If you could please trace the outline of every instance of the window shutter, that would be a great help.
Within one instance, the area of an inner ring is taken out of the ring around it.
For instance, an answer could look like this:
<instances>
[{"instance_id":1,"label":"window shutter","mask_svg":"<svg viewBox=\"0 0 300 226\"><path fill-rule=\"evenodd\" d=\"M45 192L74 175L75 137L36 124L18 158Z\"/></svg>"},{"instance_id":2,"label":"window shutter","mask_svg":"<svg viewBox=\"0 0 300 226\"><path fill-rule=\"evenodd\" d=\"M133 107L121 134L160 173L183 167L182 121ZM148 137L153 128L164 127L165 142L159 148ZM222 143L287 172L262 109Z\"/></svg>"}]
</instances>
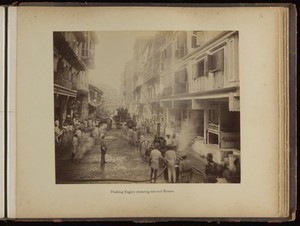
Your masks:
<instances>
[{"instance_id":1,"label":"window shutter","mask_svg":"<svg viewBox=\"0 0 300 226\"><path fill-rule=\"evenodd\" d=\"M196 45L198 45L198 46L204 43L205 41L205 36L204 32L197 32Z\"/></svg>"},{"instance_id":2,"label":"window shutter","mask_svg":"<svg viewBox=\"0 0 300 226\"><path fill-rule=\"evenodd\" d=\"M176 39L176 49L178 50L180 47L180 37L179 35Z\"/></svg>"},{"instance_id":3,"label":"window shutter","mask_svg":"<svg viewBox=\"0 0 300 226\"><path fill-rule=\"evenodd\" d=\"M177 70L175 73L175 83L179 83L178 82L179 78L178 80L179 74Z\"/></svg>"},{"instance_id":4,"label":"window shutter","mask_svg":"<svg viewBox=\"0 0 300 226\"><path fill-rule=\"evenodd\" d=\"M197 46L197 37L194 33L191 38L191 46L192 48L196 48Z\"/></svg>"},{"instance_id":5,"label":"window shutter","mask_svg":"<svg viewBox=\"0 0 300 226\"><path fill-rule=\"evenodd\" d=\"M192 78L195 79L198 77L198 64L196 63L192 65Z\"/></svg>"},{"instance_id":6,"label":"window shutter","mask_svg":"<svg viewBox=\"0 0 300 226\"><path fill-rule=\"evenodd\" d=\"M178 74L179 74L178 77L179 77L178 80L180 84L184 83L185 80L184 75L184 71L181 69Z\"/></svg>"},{"instance_id":7,"label":"window shutter","mask_svg":"<svg viewBox=\"0 0 300 226\"><path fill-rule=\"evenodd\" d=\"M174 75L175 79L174 82L175 80L174 85L174 93L177 93L178 87L179 72L177 70L175 73L175 77Z\"/></svg>"},{"instance_id":8,"label":"window shutter","mask_svg":"<svg viewBox=\"0 0 300 226\"><path fill-rule=\"evenodd\" d=\"M178 72L178 83L183 84L185 84L186 80L187 82L187 78L186 74L187 76L186 69L186 68L182 69Z\"/></svg>"},{"instance_id":9,"label":"window shutter","mask_svg":"<svg viewBox=\"0 0 300 226\"><path fill-rule=\"evenodd\" d=\"M185 43L184 47L183 56L184 56L188 53L187 44Z\"/></svg>"},{"instance_id":10,"label":"window shutter","mask_svg":"<svg viewBox=\"0 0 300 226\"><path fill-rule=\"evenodd\" d=\"M169 60L171 58L172 50L170 45L167 49L166 54L166 56Z\"/></svg>"},{"instance_id":11,"label":"window shutter","mask_svg":"<svg viewBox=\"0 0 300 226\"><path fill-rule=\"evenodd\" d=\"M183 71L184 73L185 82L189 81L188 80L188 74L186 66Z\"/></svg>"},{"instance_id":12,"label":"window shutter","mask_svg":"<svg viewBox=\"0 0 300 226\"><path fill-rule=\"evenodd\" d=\"M205 75L209 75L208 74L212 69L213 71L213 56L211 55L207 55L206 62Z\"/></svg>"},{"instance_id":13,"label":"window shutter","mask_svg":"<svg viewBox=\"0 0 300 226\"><path fill-rule=\"evenodd\" d=\"M198 73L197 72L198 77L201 77L206 75L205 72L206 68L205 63L206 65L206 59L203 59L197 63L197 67Z\"/></svg>"},{"instance_id":14,"label":"window shutter","mask_svg":"<svg viewBox=\"0 0 300 226\"><path fill-rule=\"evenodd\" d=\"M224 69L224 49L221 49L221 50L217 52L216 59L217 63L216 61L216 70L220 70L223 71Z\"/></svg>"}]
</instances>

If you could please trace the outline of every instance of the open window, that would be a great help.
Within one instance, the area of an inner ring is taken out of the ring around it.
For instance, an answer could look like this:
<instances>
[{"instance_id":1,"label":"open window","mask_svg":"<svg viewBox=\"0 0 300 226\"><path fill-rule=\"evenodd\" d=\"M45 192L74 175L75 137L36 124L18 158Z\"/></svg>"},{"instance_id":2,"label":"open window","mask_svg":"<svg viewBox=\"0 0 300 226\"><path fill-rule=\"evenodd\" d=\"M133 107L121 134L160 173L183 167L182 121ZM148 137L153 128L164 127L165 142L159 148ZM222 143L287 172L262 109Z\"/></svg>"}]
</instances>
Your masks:
<instances>
[{"instance_id":1,"label":"open window","mask_svg":"<svg viewBox=\"0 0 300 226\"><path fill-rule=\"evenodd\" d=\"M224 48L221 49L215 52L211 55L208 56L208 64L209 72L224 71Z\"/></svg>"},{"instance_id":2,"label":"open window","mask_svg":"<svg viewBox=\"0 0 300 226\"><path fill-rule=\"evenodd\" d=\"M195 79L200 78L198 77L202 77L206 75L207 75L207 60L208 59L204 58L195 63L192 67L192 78Z\"/></svg>"},{"instance_id":3,"label":"open window","mask_svg":"<svg viewBox=\"0 0 300 226\"><path fill-rule=\"evenodd\" d=\"M187 91L188 86L188 81L187 68L184 68L180 70L175 72L175 81L174 92L177 94L186 93Z\"/></svg>"},{"instance_id":4,"label":"open window","mask_svg":"<svg viewBox=\"0 0 300 226\"><path fill-rule=\"evenodd\" d=\"M171 60L172 56L172 48L170 44L168 47L161 51L161 55L160 59L161 65L160 64L161 71L162 71L169 67L170 65Z\"/></svg>"},{"instance_id":5,"label":"open window","mask_svg":"<svg viewBox=\"0 0 300 226\"><path fill-rule=\"evenodd\" d=\"M196 48L201 45L205 42L205 32L203 31L193 31L193 33L191 39L191 46L192 48Z\"/></svg>"},{"instance_id":6,"label":"open window","mask_svg":"<svg viewBox=\"0 0 300 226\"><path fill-rule=\"evenodd\" d=\"M181 58L187 54L187 34L186 32L182 32L177 36L176 40L176 44L175 55L177 58Z\"/></svg>"}]
</instances>

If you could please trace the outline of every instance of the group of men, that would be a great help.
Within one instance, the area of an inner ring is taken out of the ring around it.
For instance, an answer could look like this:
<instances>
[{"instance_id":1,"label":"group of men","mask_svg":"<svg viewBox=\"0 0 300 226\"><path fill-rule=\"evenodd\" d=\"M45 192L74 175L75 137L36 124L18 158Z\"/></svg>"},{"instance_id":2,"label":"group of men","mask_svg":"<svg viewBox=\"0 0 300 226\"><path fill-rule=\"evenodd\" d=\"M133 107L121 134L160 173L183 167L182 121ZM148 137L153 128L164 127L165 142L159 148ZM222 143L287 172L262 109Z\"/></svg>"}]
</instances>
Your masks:
<instances>
[{"instance_id":1,"label":"group of men","mask_svg":"<svg viewBox=\"0 0 300 226\"><path fill-rule=\"evenodd\" d=\"M154 149L150 153L149 163L150 167L150 179L152 183L155 183L158 176L157 174L161 164L165 165L167 170L165 175L169 183L176 183L179 179L179 182L184 183L188 183L192 180L193 173L191 161L187 159L187 153L183 152L181 153L177 152L178 142L175 134L171 137L168 133L165 138L165 142L164 149L167 151L162 152L159 142L154 143Z\"/></svg>"},{"instance_id":2,"label":"group of men","mask_svg":"<svg viewBox=\"0 0 300 226\"><path fill-rule=\"evenodd\" d=\"M150 172L150 177L151 183L155 183L158 176L157 174L160 167L160 162L162 162L166 165L167 171L168 182L171 183L175 183L179 180L180 183L190 183L193 175L192 165L190 160L187 159L187 155L186 153L179 155L173 150L169 150L165 152L165 156L163 157L161 152L156 148L151 151L150 156L150 163L149 161L151 171Z\"/></svg>"},{"instance_id":3,"label":"group of men","mask_svg":"<svg viewBox=\"0 0 300 226\"><path fill-rule=\"evenodd\" d=\"M88 120L84 120L84 123L76 126L76 130L73 137L73 148L72 155L74 160L78 159L78 155L82 158L84 153L82 153L84 146L85 148L86 146L85 151L90 150L95 146L100 149L100 164L103 165L106 163L105 157L107 149L107 146L105 142L104 143L105 136L101 127L101 123L99 121L90 119Z\"/></svg>"},{"instance_id":4,"label":"group of men","mask_svg":"<svg viewBox=\"0 0 300 226\"><path fill-rule=\"evenodd\" d=\"M98 120L88 119L80 120L76 117L72 118L68 114L64 123L62 127L57 119L55 122L55 141L57 150L63 149L67 148L72 147L71 153L72 155L72 160L76 161L81 159L87 151L100 144L101 162L100 160L102 166L106 163L105 158L107 147L104 141L104 136L103 129L99 127L101 127L101 122Z\"/></svg>"},{"instance_id":5,"label":"group of men","mask_svg":"<svg viewBox=\"0 0 300 226\"><path fill-rule=\"evenodd\" d=\"M234 168L233 170L229 170L227 164L223 165L224 166L218 165L213 161L213 155L209 152L206 157L207 162L205 166L205 174L204 183L217 183L219 179L223 179L226 181L224 182L235 183L240 183L240 161L238 157L234 161Z\"/></svg>"},{"instance_id":6,"label":"group of men","mask_svg":"<svg viewBox=\"0 0 300 226\"><path fill-rule=\"evenodd\" d=\"M150 170L150 179L151 183L155 183L158 177L158 172L162 165L166 167L165 176L169 183L174 183L178 182L183 183L187 183L191 182L193 175L193 167L191 162L187 157L187 153L185 152L178 151L178 141L175 134L172 135L168 134L164 137L162 137L164 145L162 146L160 141L154 139L153 146L150 150L149 160ZM100 128L101 124L99 121L90 119L80 121L76 118L72 119L68 116L64 125L60 128L58 119L55 122L55 141L57 142L63 133L71 134L72 152L72 160L79 160L82 158L86 151L91 150L94 145L100 150L100 163L102 167L106 162L105 157L107 150L107 146L104 140L105 138L103 131L104 130ZM225 177L228 182L235 183L239 183L240 179L240 164L239 159L235 160L234 163L236 170L232 172L228 170L219 170L216 163L214 163L212 154L210 152L207 156L207 162L205 166L205 174L204 183L216 183L219 177ZM140 142L141 130L140 132L141 127L133 127L133 129L129 128L128 137L132 145L136 145Z\"/></svg>"},{"instance_id":7,"label":"group of men","mask_svg":"<svg viewBox=\"0 0 300 226\"><path fill-rule=\"evenodd\" d=\"M117 121L121 122L125 122L127 120L128 116L128 109L123 107L119 106L116 111Z\"/></svg>"}]
</instances>

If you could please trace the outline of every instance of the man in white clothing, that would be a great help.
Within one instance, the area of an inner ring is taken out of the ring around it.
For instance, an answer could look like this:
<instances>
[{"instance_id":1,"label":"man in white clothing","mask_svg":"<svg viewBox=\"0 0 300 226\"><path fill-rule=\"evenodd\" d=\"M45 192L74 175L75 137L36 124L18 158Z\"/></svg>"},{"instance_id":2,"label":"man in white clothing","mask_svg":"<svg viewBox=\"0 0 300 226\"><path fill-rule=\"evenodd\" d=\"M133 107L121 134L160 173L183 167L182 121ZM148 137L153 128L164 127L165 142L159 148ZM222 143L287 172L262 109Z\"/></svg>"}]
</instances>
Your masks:
<instances>
[{"instance_id":1,"label":"man in white clothing","mask_svg":"<svg viewBox=\"0 0 300 226\"><path fill-rule=\"evenodd\" d=\"M171 183L176 183L176 173L175 166L177 162L178 159L175 151L173 150L168 150L165 154L165 160L167 161L168 177L168 182Z\"/></svg>"}]
</instances>

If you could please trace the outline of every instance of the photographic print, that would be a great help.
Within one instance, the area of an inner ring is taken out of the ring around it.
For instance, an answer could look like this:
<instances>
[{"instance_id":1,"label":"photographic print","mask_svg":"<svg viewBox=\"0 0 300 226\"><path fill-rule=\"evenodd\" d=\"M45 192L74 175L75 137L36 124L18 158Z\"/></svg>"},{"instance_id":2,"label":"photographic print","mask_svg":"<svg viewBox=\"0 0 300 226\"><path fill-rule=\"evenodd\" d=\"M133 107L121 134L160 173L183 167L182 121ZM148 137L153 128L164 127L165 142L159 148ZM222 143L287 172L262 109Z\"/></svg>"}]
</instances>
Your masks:
<instances>
[{"instance_id":1,"label":"photographic print","mask_svg":"<svg viewBox=\"0 0 300 226\"><path fill-rule=\"evenodd\" d=\"M240 106L239 65L239 35L237 31L200 31L61 31L53 32L53 45L54 119L56 184L110 183L240 183L241 178L240 173Z\"/></svg>"}]
</instances>

